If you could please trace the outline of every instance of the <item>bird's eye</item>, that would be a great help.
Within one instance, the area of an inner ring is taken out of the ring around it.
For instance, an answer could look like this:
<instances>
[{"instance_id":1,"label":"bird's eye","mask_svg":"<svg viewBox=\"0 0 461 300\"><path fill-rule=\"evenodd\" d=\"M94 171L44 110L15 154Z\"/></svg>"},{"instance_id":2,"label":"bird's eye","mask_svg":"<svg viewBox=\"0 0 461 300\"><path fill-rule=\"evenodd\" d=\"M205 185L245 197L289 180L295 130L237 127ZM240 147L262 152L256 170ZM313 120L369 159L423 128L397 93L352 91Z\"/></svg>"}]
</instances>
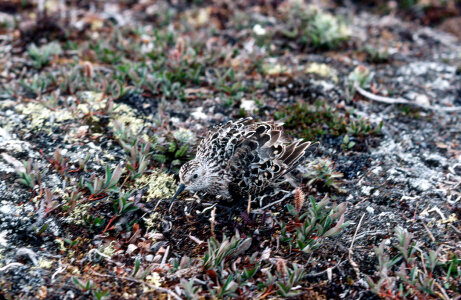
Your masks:
<instances>
[{"instance_id":1,"label":"bird's eye","mask_svg":"<svg viewBox=\"0 0 461 300\"><path fill-rule=\"evenodd\" d=\"M195 174L191 177L194 179L198 178L198 174Z\"/></svg>"}]
</instances>

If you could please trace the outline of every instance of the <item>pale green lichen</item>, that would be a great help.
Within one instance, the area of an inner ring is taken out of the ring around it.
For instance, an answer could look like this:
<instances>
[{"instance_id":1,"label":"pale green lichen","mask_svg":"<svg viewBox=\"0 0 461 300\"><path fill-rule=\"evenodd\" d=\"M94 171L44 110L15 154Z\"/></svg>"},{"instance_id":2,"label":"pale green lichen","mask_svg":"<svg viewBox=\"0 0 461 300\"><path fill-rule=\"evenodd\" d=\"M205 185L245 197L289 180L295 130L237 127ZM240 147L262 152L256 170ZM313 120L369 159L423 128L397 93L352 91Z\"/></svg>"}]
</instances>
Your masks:
<instances>
[{"instance_id":1,"label":"pale green lichen","mask_svg":"<svg viewBox=\"0 0 461 300\"><path fill-rule=\"evenodd\" d=\"M38 261L38 268L45 269L51 269L53 263L54 262L50 260L46 260L41 258Z\"/></svg>"},{"instance_id":2,"label":"pale green lichen","mask_svg":"<svg viewBox=\"0 0 461 300\"><path fill-rule=\"evenodd\" d=\"M160 219L160 214L156 212L155 212L144 218L143 218L145 222L147 232L148 231L149 231L153 228L157 227L158 224Z\"/></svg>"},{"instance_id":3,"label":"pale green lichen","mask_svg":"<svg viewBox=\"0 0 461 300\"><path fill-rule=\"evenodd\" d=\"M63 239L56 239L55 242L56 243L59 245L59 248L61 252L66 252L67 248L65 247L65 243Z\"/></svg>"},{"instance_id":4,"label":"pale green lichen","mask_svg":"<svg viewBox=\"0 0 461 300\"><path fill-rule=\"evenodd\" d=\"M91 206L90 204L80 204L82 205L78 205L70 212L69 216L64 219L65 222L69 224L81 225L85 225L85 221L84 218L87 214L88 210Z\"/></svg>"},{"instance_id":5,"label":"pale green lichen","mask_svg":"<svg viewBox=\"0 0 461 300\"><path fill-rule=\"evenodd\" d=\"M155 288L154 287L161 287L161 279L160 275L156 272L151 273L153 274L147 276L145 281L151 285L155 286L153 287L144 286L144 291L145 293L150 292L155 290Z\"/></svg>"},{"instance_id":6,"label":"pale green lichen","mask_svg":"<svg viewBox=\"0 0 461 300\"><path fill-rule=\"evenodd\" d=\"M180 128L177 130L173 131L173 137L181 143L186 144L190 144L194 141L195 137L194 133L190 130L184 128Z\"/></svg>"},{"instance_id":7,"label":"pale green lichen","mask_svg":"<svg viewBox=\"0 0 461 300\"><path fill-rule=\"evenodd\" d=\"M154 172L153 174L147 175L141 177L135 181L135 188L139 189L149 186L146 194L143 198L148 202L154 200L170 198L173 196L176 190L176 186L175 181L172 175L168 175L162 172Z\"/></svg>"},{"instance_id":8,"label":"pale green lichen","mask_svg":"<svg viewBox=\"0 0 461 300\"><path fill-rule=\"evenodd\" d=\"M85 114L96 111L101 110L105 108L107 104L107 99L104 94L99 92L86 91L78 94L79 98L81 102L77 107L79 111Z\"/></svg>"},{"instance_id":9,"label":"pale green lichen","mask_svg":"<svg viewBox=\"0 0 461 300\"><path fill-rule=\"evenodd\" d=\"M321 64L317 63L313 63L309 64L306 69L306 73L311 73L316 74L320 76L328 78L332 78L333 81L337 82L338 79L333 68L325 64Z\"/></svg>"},{"instance_id":10,"label":"pale green lichen","mask_svg":"<svg viewBox=\"0 0 461 300\"><path fill-rule=\"evenodd\" d=\"M113 113L111 117L111 121L109 123L109 128L114 128L114 121L121 123L130 128L131 131L136 134L140 132L145 125L145 121L142 119L136 117L135 110L125 104L118 104Z\"/></svg>"},{"instance_id":11,"label":"pale green lichen","mask_svg":"<svg viewBox=\"0 0 461 300\"><path fill-rule=\"evenodd\" d=\"M113 240L110 244L103 248L101 252L106 255L110 257L112 257L115 253L116 251L113 245L116 243Z\"/></svg>"},{"instance_id":12,"label":"pale green lichen","mask_svg":"<svg viewBox=\"0 0 461 300\"><path fill-rule=\"evenodd\" d=\"M54 123L58 124L67 120L73 120L73 114L67 110L51 110L40 104L31 102L26 104L20 104L16 106L16 110L21 113L27 116L31 120L30 127L33 129L40 129L44 127L50 127Z\"/></svg>"}]
</instances>

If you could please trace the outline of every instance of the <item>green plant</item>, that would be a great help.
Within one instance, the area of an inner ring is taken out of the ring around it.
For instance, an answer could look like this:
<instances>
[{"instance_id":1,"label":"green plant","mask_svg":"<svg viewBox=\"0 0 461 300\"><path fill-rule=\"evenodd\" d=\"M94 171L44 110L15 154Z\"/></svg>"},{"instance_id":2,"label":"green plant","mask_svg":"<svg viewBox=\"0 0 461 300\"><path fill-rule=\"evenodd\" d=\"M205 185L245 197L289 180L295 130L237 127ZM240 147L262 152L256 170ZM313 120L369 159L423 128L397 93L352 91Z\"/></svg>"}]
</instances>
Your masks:
<instances>
[{"instance_id":1,"label":"green plant","mask_svg":"<svg viewBox=\"0 0 461 300\"><path fill-rule=\"evenodd\" d=\"M310 253L322 245L325 239L338 234L342 229L348 225L348 222L344 223L344 216L346 208L346 203L341 203L330 208L326 207L330 200L326 197L317 203L313 197L310 197L309 206L305 212L302 213L305 195L298 189L295 196L295 207L288 203L286 207L289 215L293 217L288 224L281 222L281 231L282 241L288 243L292 247L297 248L306 253Z\"/></svg>"},{"instance_id":2,"label":"green plant","mask_svg":"<svg viewBox=\"0 0 461 300\"><path fill-rule=\"evenodd\" d=\"M38 47L34 44L31 44L28 49L27 52L32 60L33 68L40 69L46 65L50 64L52 57L62 54L62 49L58 42L53 42L48 44Z\"/></svg>"},{"instance_id":3,"label":"green plant","mask_svg":"<svg viewBox=\"0 0 461 300\"><path fill-rule=\"evenodd\" d=\"M96 227L100 227L104 225L105 221L105 219L97 216L91 215L86 215L82 218L84 218L85 225L92 229Z\"/></svg>"},{"instance_id":4,"label":"green plant","mask_svg":"<svg viewBox=\"0 0 461 300\"><path fill-rule=\"evenodd\" d=\"M307 172L303 174L303 177L309 179L307 185L312 185L315 183L324 187L329 188L333 188L340 191L339 184L339 179L343 177L343 174L339 172L335 172L334 163L327 158L323 159L319 158L307 163L306 166Z\"/></svg>"},{"instance_id":5,"label":"green plant","mask_svg":"<svg viewBox=\"0 0 461 300\"><path fill-rule=\"evenodd\" d=\"M120 194L118 199L113 201L113 208L117 216L118 215L122 215L128 212L137 210L139 209L133 201L129 200L132 197L133 191L128 191L130 192L122 193Z\"/></svg>"},{"instance_id":6,"label":"green plant","mask_svg":"<svg viewBox=\"0 0 461 300\"><path fill-rule=\"evenodd\" d=\"M190 147L190 140L183 140L173 133L169 132L162 136L160 135L154 136L153 149L153 153L152 158L156 161L163 164L168 164L177 169L186 161L190 160L190 154L188 151Z\"/></svg>"},{"instance_id":7,"label":"green plant","mask_svg":"<svg viewBox=\"0 0 461 300\"><path fill-rule=\"evenodd\" d=\"M350 140L349 136L347 135L348 134L344 135L343 141L341 145L341 148L344 150L348 150L352 149L355 145L355 142Z\"/></svg>"},{"instance_id":8,"label":"green plant","mask_svg":"<svg viewBox=\"0 0 461 300\"><path fill-rule=\"evenodd\" d=\"M52 74L35 74L27 79L23 79L19 80L19 85L23 91L25 96L33 98L34 97L39 97L47 91L49 87L55 83L55 80Z\"/></svg>"},{"instance_id":9,"label":"green plant","mask_svg":"<svg viewBox=\"0 0 461 300\"><path fill-rule=\"evenodd\" d=\"M97 289L92 291L92 295L93 295L95 299L99 300L108 299L110 298L110 294L108 290L100 291L102 290Z\"/></svg>"},{"instance_id":10,"label":"green plant","mask_svg":"<svg viewBox=\"0 0 461 300\"><path fill-rule=\"evenodd\" d=\"M130 178L133 179L139 178L146 171L150 161L147 159L150 155L149 151L152 144L143 141L138 138L134 140L134 143L128 144L120 140L122 146L127 154L127 168L130 174Z\"/></svg>"},{"instance_id":11,"label":"green plant","mask_svg":"<svg viewBox=\"0 0 461 300\"><path fill-rule=\"evenodd\" d=\"M119 164L112 172L107 164L104 178L100 177L92 176L91 180L86 182L86 186L90 192L93 198L107 192L118 192L119 188L117 185L120 178L123 172L123 170Z\"/></svg>"},{"instance_id":12,"label":"green plant","mask_svg":"<svg viewBox=\"0 0 461 300\"><path fill-rule=\"evenodd\" d=\"M357 136L362 136L381 132L383 124L382 120L375 129L368 121L363 118L360 117L356 120L354 120L349 123L348 124L346 128L347 132L352 135Z\"/></svg>"},{"instance_id":13,"label":"green plant","mask_svg":"<svg viewBox=\"0 0 461 300\"><path fill-rule=\"evenodd\" d=\"M361 87L359 88L365 89L369 88L371 82L374 76L374 73L364 66L357 66L348 76L349 85L349 89L352 95L356 94L355 93L356 86Z\"/></svg>"},{"instance_id":14,"label":"green plant","mask_svg":"<svg viewBox=\"0 0 461 300\"><path fill-rule=\"evenodd\" d=\"M342 42L348 40L350 33L350 31L346 25L336 17L330 14L322 12L321 10L312 10L309 14L306 34L309 38L311 44L316 47L322 47L331 48L336 47Z\"/></svg>"},{"instance_id":15,"label":"green plant","mask_svg":"<svg viewBox=\"0 0 461 300\"><path fill-rule=\"evenodd\" d=\"M383 241L380 246L374 248L378 261L377 271L374 279L371 277L366 277L371 291L382 297L421 298L436 297L447 298L448 296L440 283L442 280L445 288L450 290L457 280L459 285L459 278L450 278L450 269L445 269L448 264L452 267L455 260L443 263L440 253L440 247L436 250L423 250L418 242L413 242L413 235L401 227L395 227L395 235L396 243L393 243L393 248L397 251L397 255L391 259L389 254L385 250L385 242ZM444 268L447 276L443 276ZM456 291L455 287L452 291Z\"/></svg>"},{"instance_id":16,"label":"green plant","mask_svg":"<svg viewBox=\"0 0 461 300\"><path fill-rule=\"evenodd\" d=\"M290 39L297 39L301 45L309 44L314 47L330 49L338 46L343 42L349 39L350 31L345 22L334 16L319 9L311 8L301 4L294 4L288 11L288 13L285 17L287 23L282 32L283 36Z\"/></svg>"},{"instance_id":17,"label":"green plant","mask_svg":"<svg viewBox=\"0 0 461 300\"><path fill-rule=\"evenodd\" d=\"M238 287L238 286L233 280L233 275L229 275L226 279L222 285L217 285L219 286L215 287L216 291L216 297L219 299L223 299L227 297L237 297L236 291Z\"/></svg>"},{"instance_id":18,"label":"green plant","mask_svg":"<svg viewBox=\"0 0 461 300\"><path fill-rule=\"evenodd\" d=\"M27 161L23 161L24 171L21 170L16 172L20 178L17 181L31 188L34 188L36 184L40 184L42 175L38 168L38 164L33 162L31 158Z\"/></svg>"},{"instance_id":19,"label":"green plant","mask_svg":"<svg viewBox=\"0 0 461 300\"><path fill-rule=\"evenodd\" d=\"M373 63L384 63L388 61L389 59L389 53L388 49L384 49L376 48L366 45L364 48L364 50L367 55L367 61Z\"/></svg>"},{"instance_id":20,"label":"green plant","mask_svg":"<svg viewBox=\"0 0 461 300\"><path fill-rule=\"evenodd\" d=\"M300 294L292 289L305 277L305 273L303 268L293 264L293 268L288 268L284 262L279 261L277 270L279 278L276 282L277 290L278 294L283 297L291 297L296 296Z\"/></svg>"},{"instance_id":21,"label":"green plant","mask_svg":"<svg viewBox=\"0 0 461 300\"><path fill-rule=\"evenodd\" d=\"M103 291L99 289L96 289L94 282L90 279L87 281L82 281L77 278L77 277L73 276L71 279L75 286L85 293L87 293L91 291L91 293L95 299L100 300L107 299L111 296L110 295L108 290Z\"/></svg>"},{"instance_id":22,"label":"green plant","mask_svg":"<svg viewBox=\"0 0 461 300\"><path fill-rule=\"evenodd\" d=\"M211 269L216 271L221 274L224 269L224 265L227 260L233 257L236 257L241 254L245 252L251 245L252 239L248 238L244 239L237 235L228 240L224 235L222 242L218 242L213 236L208 241L208 250L205 255L204 258L203 268L205 271Z\"/></svg>"},{"instance_id":23,"label":"green plant","mask_svg":"<svg viewBox=\"0 0 461 300\"><path fill-rule=\"evenodd\" d=\"M194 285L194 279L187 280L181 277L180 284L182 288L182 291L187 299L191 299L194 300L199 299L199 294L201 290L200 286L198 286Z\"/></svg>"},{"instance_id":24,"label":"green plant","mask_svg":"<svg viewBox=\"0 0 461 300\"><path fill-rule=\"evenodd\" d=\"M73 282L75 286L82 290L84 292L90 291L96 288L92 280L84 281L80 281L77 277L73 276L72 278L72 282Z\"/></svg>"}]
</instances>

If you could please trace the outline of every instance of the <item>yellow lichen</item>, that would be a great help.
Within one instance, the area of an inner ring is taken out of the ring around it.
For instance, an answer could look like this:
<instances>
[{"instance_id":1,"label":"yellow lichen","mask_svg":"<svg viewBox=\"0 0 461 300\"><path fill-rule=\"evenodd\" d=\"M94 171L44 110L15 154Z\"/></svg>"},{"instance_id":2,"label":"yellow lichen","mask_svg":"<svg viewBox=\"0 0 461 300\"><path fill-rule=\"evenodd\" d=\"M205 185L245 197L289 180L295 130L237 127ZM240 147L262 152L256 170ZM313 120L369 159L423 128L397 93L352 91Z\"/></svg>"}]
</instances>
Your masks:
<instances>
[{"instance_id":1,"label":"yellow lichen","mask_svg":"<svg viewBox=\"0 0 461 300\"><path fill-rule=\"evenodd\" d=\"M79 98L82 102L78 105L77 104L77 109L84 114L88 114L91 112L102 110L106 107L107 103L107 98L105 98L103 93L101 93L86 91L88 92L83 92L79 94Z\"/></svg>"},{"instance_id":2,"label":"yellow lichen","mask_svg":"<svg viewBox=\"0 0 461 300\"><path fill-rule=\"evenodd\" d=\"M314 62L314 63L309 64L306 69L307 74L308 73L312 73L317 74L323 77L330 77L334 75L334 71L332 68L325 64L321 64L317 63Z\"/></svg>"},{"instance_id":3,"label":"yellow lichen","mask_svg":"<svg viewBox=\"0 0 461 300\"><path fill-rule=\"evenodd\" d=\"M70 213L68 217L64 219L64 221L70 224L80 225L84 225L85 223L84 218L87 214L88 209L90 206L90 204L80 204L82 205L77 205Z\"/></svg>"},{"instance_id":4,"label":"yellow lichen","mask_svg":"<svg viewBox=\"0 0 461 300\"><path fill-rule=\"evenodd\" d=\"M146 282L156 287L161 287L161 279L160 275L156 272L151 273L153 274L147 276L146 278ZM155 290L155 288L147 286L144 286L144 292L150 292L154 290Z\"/></svg>"},{"instance_id":5,"label":"yellow lichen","mask_svg":"<svg viewBox=\"0 0 461 300\"><path fill-rule=\"evenodd\" d=\"M125 104L118 104L113 113L109 125L110 129L114 127L114 122L115 120L119 122L130 128L131 131L136 134L145 126L145 121L142 119L136 117L135 110Z\"/></svg>"},{"instance_id":6,"label":"yellow lichen","mask_svg":"<svg viewBox=\"0 0 461 300\"><path fill-rule=\"evenodd\" d=\"M56 243L58 244L61 252L65 252L67 250L65 246L65 243L63 239L56 239L55 242Z\"/></svg>"},{"instance_id":7,"label":"yellow lichen","mask_svg":"<svg viewBox=\"0 0 461 300\"><path fill-rule=\"evenodd\" d=\"M149 216L144 218L144 219L146 226L147 231L149 231L153 228L157 226L158 222L159 219L160 221L160 214L156 212L149 215Z\"/></svg>"},{"instance_id":8,"label":"yellow lichen","mask_svg":"<svg viewBox=\"0 0 461 300\"><path fill-rule=\"evenodd\" d=\"M104 248L101 252L106 255L110 257L112 257L114 254L116 250L115 250L114 246L113 246L115 242L113 240L108 246L104 247Z\"/></svg>"},{"instance_id":9,"label":"yellow lichen","mask_svg":"<svg viewBox=\"0 0 461 300\"><path fill-rule=\"evenodd\" d=\"M262 66L263 72L267 75L278 75L284 73L291 73L291 71L285 66L278 64L267 63Z\"/></svg>"},{"instance_id":10,"label":"yellow lichen","mask_svg":"<svg viewBox=\"0 0 461 300\"><path fill-rule=\"evenodd\" d=\"M135 187L138 189L148 186L147 194L143 197L147 202L154 200L163 199L169 198L173 196L176 190L175 180L172 175L168 175L162 172L155 172L149 175L145 175L139 178L135 182Z\"/></svg>"},{"instance_id":11,"label":"yellow lichen","mask_svg":"<svg viewBox=\"0 0 461 300\"><path fill-rule=\"evenodd\" d=\"M38 261L38 268L45 269L50 269L52 266L53 262L49 260L47 260L40 258Z\"/></svg>"},{"instance_id":12,"label":"yellow lichen","mask_svg":"<svg viewBox=\"0 0 461 300\"><path fill-rule=\"evenodd\" d=\"M25 104L19 104L16 108L17 111L27 116L31 121L30 127L33 129L39 128L43 128L44 125L48 127L52 125L52 123L60 123L64 121L73 119L72 113L67 110L51 110L44 106L38 103L33 103L32 102Z\"/></svg>"}]
</instances>

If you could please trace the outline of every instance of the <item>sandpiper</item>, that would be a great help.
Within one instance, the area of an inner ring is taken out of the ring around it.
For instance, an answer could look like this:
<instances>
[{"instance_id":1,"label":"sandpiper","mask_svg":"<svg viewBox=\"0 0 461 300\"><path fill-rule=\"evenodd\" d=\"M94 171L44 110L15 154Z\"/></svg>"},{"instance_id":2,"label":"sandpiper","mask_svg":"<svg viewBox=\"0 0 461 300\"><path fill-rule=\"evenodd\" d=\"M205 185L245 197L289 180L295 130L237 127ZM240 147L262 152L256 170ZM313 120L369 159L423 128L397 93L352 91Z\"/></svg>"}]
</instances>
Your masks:
<instances>
[{"instance_id":1,"label":"sandpiper","mask_svg":"<svg viewBox=\"0 0 461 300\"><path fill-rule=\"evenodd\" d=\"M244 118L233 122L231 121L223 125L214 126L200 143L198 147L196 157L182 166L179 172L180 184L177 191L171 200L170 205L182 191L187 190L194 192L205 192L209 194L216 195L228 200L247 199L253 195L257 195L282 178L296 167L307 150L314 148L318 144L299 140L288 144L282 133L282 123L270 122L257 122L251 123L252 118Z\"/></svg>"}]
</instances>

